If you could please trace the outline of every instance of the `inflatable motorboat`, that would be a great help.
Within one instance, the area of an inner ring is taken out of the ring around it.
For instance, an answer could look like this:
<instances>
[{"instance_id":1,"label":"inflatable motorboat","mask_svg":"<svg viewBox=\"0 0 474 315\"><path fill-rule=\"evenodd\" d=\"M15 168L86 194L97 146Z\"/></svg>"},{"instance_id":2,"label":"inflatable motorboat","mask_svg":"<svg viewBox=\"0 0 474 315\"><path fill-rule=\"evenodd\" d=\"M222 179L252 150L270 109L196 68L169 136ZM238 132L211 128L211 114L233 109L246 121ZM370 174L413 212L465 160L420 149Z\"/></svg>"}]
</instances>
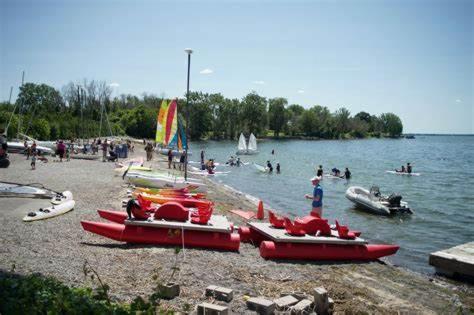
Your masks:
<instances>
[{"instance_id":1,"label":"inflatable motorboat","mask_svg":"<svg viewBox=\"0 0 474 315\"><path fill-rule=\"evenodd\" d=\"M356 204L356 206L374 214L383 215L392 215L400 213L405 213L412 214L413 212L408 206L407 202L401 201L402 197L400 195L392 194L389 196L382 195L378 187L374 186L369 191L361 187L355 186L350 186L347 190L345 195L348 199Z\"/></svg>"}]
</instances>

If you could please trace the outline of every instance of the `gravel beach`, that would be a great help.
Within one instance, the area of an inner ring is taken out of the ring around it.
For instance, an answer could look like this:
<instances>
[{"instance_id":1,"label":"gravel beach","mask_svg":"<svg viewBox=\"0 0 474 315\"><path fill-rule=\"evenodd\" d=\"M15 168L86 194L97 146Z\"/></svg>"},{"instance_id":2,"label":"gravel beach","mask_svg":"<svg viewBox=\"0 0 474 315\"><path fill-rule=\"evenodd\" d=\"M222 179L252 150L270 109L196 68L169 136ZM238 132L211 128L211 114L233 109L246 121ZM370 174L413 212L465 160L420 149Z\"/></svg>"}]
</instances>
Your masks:
<instances>
[{"instance_id":1,"label":"gravel beach","mask_svg":"<svg viewBox=\"0 0 474 315\"><path fill-rule=\"evenodd\" d=\"M97 214L96 209L121 209L122 200L126 198L127 187L120 176L115 176L114 163L74 159L69 162L54 162L52 157L47 164L37 160L37 169L32 171L24 155L10 154L11 165L8 169L0 169L0 181L27 183L39 183L56 191L71 190L77 203L75 209L67 214L46 220L28 223L21 222L27 212L49 204L49 200L9 198L0 198L0 270L11 271L13 264L15 272L20 274L39 273L55 277L71 286L96 285L84 277L83 266L86 260L97 271L103 281L109 285L111 296L118 301L130 301L138 295L148 297L159 281L164 282L170 275L175 256L175 248L125 244L83 231L80 220L102 221ZM358 264L350 263L279 262L265 260L260 257L258 249L249 244L242 243L238 253L186 248L178 254L180 272L176 277L182 288L181 295L174 300L162 302L163 307L178 311L188 311L201 302L209 299L204 296L205 287L213 284L234 289L234 299L229 305L233 313L246 313L245 296L279 297L282 293L295 291L311 294L313 287L324 286L334 300L336 313L382 313L386 314L409 313L436 314L471 313L474 308L474 287L434 276L428 277L380 262ZM237 226L245 223L227 211L231 209L256 209L255 205L243 195L204 179L209 185L209 198L215 202L217 212L227 215ZM154 162L144 164L159 168L166 168L166 162L155 155ZM134 156L145 156L143 148L136 145Z\"/></svg>"}]
</instances>

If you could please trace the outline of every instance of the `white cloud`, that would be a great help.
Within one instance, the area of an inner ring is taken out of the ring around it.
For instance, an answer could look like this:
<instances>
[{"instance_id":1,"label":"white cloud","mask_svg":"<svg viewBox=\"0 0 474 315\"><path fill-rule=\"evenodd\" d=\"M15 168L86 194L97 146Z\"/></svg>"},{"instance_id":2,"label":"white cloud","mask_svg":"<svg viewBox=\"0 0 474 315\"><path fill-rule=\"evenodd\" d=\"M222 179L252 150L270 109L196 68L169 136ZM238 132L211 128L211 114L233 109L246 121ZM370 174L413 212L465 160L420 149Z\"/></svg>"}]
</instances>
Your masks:
<instances>
[{"instance_id":1,"label":"white cloud","mask_svg":"<svg viewBox=\"0 0 474 315\"><path fill-rule=\"evenodd\" d=\"M212 74L213 72L213 70L208 68L202 70L201 69L200 74L208 75L206 74Z\"/></svg>"},{"instance_id":2,"label":"white cloud","mask_svg":"<svg viewBox=\"0 0 474 315\"><path fill-rule=\"evenodd\" d=\"M460 99L456 99L457 104L458 103L461 103L463 101Z\"/></svg>"},{"instance_id":3,"label":"white cloud","mask_svg":"<svg viewBox=\"0 0 474 315\"><path fill-rule=\"evenodd\" d=\"M302 94L306 92L302 89L301 89L296 92L300 94Z\"/></svg>"},{"instance_id":4,"label":"white cloud","mask_svg":"<svg viewBox=\"0 0 474 315\"><path fill-rule=\"evenodd\" d=\"M264 81L256 80L258 81L253 81L254 84L260 85L264 85L266 83Z\"/></svg>"},{"instance_id":5,"label":"white cloud","mask_svg":"<svg viewBox=\"0 0 474 315\"><path fill-rule=\"evenodd\" d=\"M113 88L119 87L121 85L119 83L113 82L114 83L110 83L109 86Z\"/></svg>"}]
</instances>

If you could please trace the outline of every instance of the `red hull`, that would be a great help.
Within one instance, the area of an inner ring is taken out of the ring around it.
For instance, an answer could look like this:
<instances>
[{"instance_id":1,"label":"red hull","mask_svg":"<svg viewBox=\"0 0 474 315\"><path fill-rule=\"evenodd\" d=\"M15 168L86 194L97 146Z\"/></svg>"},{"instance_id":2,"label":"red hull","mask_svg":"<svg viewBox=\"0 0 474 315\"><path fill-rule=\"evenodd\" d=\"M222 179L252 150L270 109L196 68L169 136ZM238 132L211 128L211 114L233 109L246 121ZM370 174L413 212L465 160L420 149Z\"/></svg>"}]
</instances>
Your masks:
<instances>
[{"instance_id":1,"label":"red hull","mask_svg":"<svg viewBox=\"0 0 474 315\"><path fill-rule=\"evenodd\" d=\"M270 241L263 241L260 245L260 256L266 259L285 259L308 260L367 260L374 260L378 258L395 254L400 247L396 245L343 245L321 244L287 243L277 243Z\"/></svg>"},{"instance_id":2,"label":"red hull","mask_svg":"<svg viewBox=\"0 0 474 315\"><path fill-rule=\"evenodd\" d=\"M189 247L207 248L223 250L238 251L240 243L240 235L233 233L224 233L208 232L188 230L184 230L184 235L182 230L178 229L158 228L154 228L138 226L133 226L114 223L109 223L85 221L81 221L84 230L119 241L131 243L169 245L173 245L182 246L184 240L184 246Z\"/></svg>"},{"instance_id":3,"label":"red hull","mask_svg":"<svg viewBox=\"0 0 474 315\"><path fill-rule=\"evenodd\" d=\"M128 218L128 214L127 213L123 211L119 211L109 210L98 209L97 211L100 217L101 217L109 221L121 224L123 224L126 219Z\"/></svg>"}]
</instances>

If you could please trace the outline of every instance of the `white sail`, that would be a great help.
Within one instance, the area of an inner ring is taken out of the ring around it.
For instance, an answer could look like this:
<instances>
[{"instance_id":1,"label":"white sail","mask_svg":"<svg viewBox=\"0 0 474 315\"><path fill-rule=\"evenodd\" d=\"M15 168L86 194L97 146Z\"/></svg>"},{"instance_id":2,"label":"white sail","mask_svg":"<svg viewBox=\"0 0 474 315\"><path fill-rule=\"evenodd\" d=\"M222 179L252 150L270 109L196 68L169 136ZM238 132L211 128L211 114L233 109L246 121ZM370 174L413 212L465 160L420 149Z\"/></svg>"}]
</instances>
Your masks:
<instances>
[{"instance_id":1,"label":"white sail","mask_svg":"<svg viewBox=\"0 0 474 315\"><path fill-rule=\"evenodd\" d=\"M252 132L249 139L248 148L248 150L251 151L257 151L257 142L256 138Z\"/></svg>"},{"instance_id":2,"label":"white sail","mask_svg":"<svg viewBox=\"0 0 474 315\"><path fill-rule=\"evenodd\" d=\"M238 147L238 151L246 151L247 149L246 141L245 140L245 136L241 132L239 139Z\"/></svg>"}]
</instances>

